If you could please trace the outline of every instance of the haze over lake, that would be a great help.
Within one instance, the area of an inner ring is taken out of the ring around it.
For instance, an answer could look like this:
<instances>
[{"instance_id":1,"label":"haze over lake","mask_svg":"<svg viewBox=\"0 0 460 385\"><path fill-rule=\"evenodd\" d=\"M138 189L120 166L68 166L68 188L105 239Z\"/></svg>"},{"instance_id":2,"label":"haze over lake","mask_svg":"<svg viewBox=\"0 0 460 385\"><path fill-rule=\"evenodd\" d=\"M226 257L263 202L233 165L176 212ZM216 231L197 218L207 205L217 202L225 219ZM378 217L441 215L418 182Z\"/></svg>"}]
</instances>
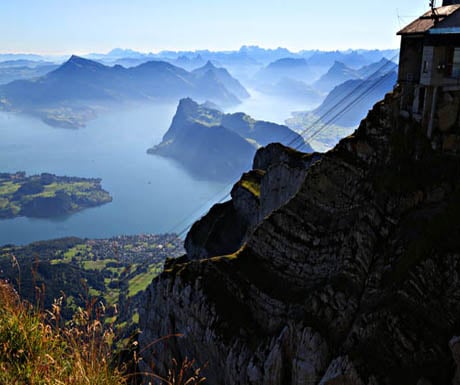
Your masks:
<instances>
[{"instance_id":1,"label":"haze over lake","mask_svg":"<svg viewBox=\"0 0 460 385\"><path fill-rule=\"evenodd\" d=\"M317 104L311 104L305 103L271 95L267 95L253 89L247 88L251 95L250 98L243 100L241 104L226 109L225 112L231 113L236 112L244 112L249 115L254 119L272 122L279 124L285 124L285 120L291 117L291 112L309 110L317 107Z\"/></svg>"},{"instance_id":2,"label":"haze over lake","mask_svg":"<svg viewBox=\"0 0 460 385\"><path fill-rule=\"evenodd\" d=\"M63 129L50 127L37 119L17 114L0 112L0 172L26 171L28 175L47 172L59 175L102 178L102 187L110 192L114 199L111 203L63 217L48 219L27 218L23 217L0 221L0 245L9 243L24 244L35 241L70 236L100 238L124 234L180 232L202 215L232 187L228 184L194 179L175 161L152 155L146 154L146 149L159 142L169 126L176 109L176 104L144 105L129 109L109 112L88 123L87 127L80 129ZM290 115L288 107L271 99L266 99L257 94L255 98L235 108L235 111L246 111L255 114L257 118L263 118L265 109L271 112L265 119L281 122Z\"/></svg>"},{"instance_id":3,"label":"haze over lake","mask_svg":"<svg viewBox=\"0 0 460 385\"><path fill-rule=\"evenodd\" d=\"M88 124L86 128L75 130L53 128L36 119L8 113L0 113L0 171L5 172L25 171L29 174L48 172L61 175L102 178L102 186L112 194L113 202L93 209L89 209L66 217L47 219L18 218L0 221L0 245L7 243L22 244L38 240L70 236L97 238L123 234L177 232L206 211L212 203L223 195L224 184L195 180L172 160L146 154L146 148L160 141L170 122L177 105L142 106L124 111L106 113Z\"/></svg>"}]
</instances>

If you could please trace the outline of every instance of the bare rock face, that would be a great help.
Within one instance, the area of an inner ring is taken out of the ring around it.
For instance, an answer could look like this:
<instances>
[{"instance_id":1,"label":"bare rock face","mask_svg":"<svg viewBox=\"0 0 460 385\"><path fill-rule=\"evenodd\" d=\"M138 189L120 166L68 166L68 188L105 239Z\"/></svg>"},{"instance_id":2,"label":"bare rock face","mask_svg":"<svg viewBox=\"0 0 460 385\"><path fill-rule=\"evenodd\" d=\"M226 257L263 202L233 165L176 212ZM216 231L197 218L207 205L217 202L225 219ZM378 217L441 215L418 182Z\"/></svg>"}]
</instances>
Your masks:
<instances>
[{"instance_id":1,"label":"bare rock face","mask_svg":"<svg viewBox=\"0 0 460 385\"><path fill-rule=\"evenodd\" d=\"M234 190L234 198L229 204L234 214L218 216L212 211L189 233L188 256L170 264L148 289L140 317L141 334L140 345L146 371L151 363L162 373L172 358L194 357L199 364L208 363L205 373L210 385L338 385L406 385L426 381L434 385L451 384L455 366L449 346L451 336L460 334L460 162L457 156L436 152L414 122L399 117L399 101L397 95L389 95L374 107L354 135L341 141L335 149L321 156L292 154L278 147L269 147L259 153L254 164L260 178L260 191L245 175ZM173 333L183 333L181 338L171 337L153 345L152 341ZM253 192L254 201L240 192L240 188ZM214 226L223 220L224 226ZM246 230L239 227L244 221Z\"/></svg>"},{"instance_id":2,"label":"bare rock face","mask_svg":"<svg viewBox=\"0 0 460 385\"><path fill-rule=\"evenodd\" d=\"M258 224L268 215L286 203L296 194L303 182L310 166L321 158L321 154L304 154L282 145L278 144L272 144L259 150L255 157L253 167L255 169L265 170L265 174L260 183L260 208L257 219Z\"/></svg>"},{"instance_id":3,"label":"bare rock face","mask_svg":"<svg viewBox=\"0 0 460 385\"><path fill-rule=\"evenodd\" d=\"M269 214L280 207L296 194L302 183L310 166L321 158L321 154L307 154L296 151L279 143L275 143L259 149L255 156L253 170L244 174L240 180L234 186L231 192L232 200L223 204L216 204L205 217L195 223L186 237L185 246L189 259L199 259L217 255L229 254L237 251L248 238L258 224Z\"/></svg>"},{"instance_id":4,"label":"bare rock face","mask_svg":"<svg viewBox=\"0 0 460 385\"><path fill-rule=\"evenodd\" d=\"M453 380L452 383L454 385L460 385L460 337L457 336L452 338L449 342L449 344L455 363L457 369Z\"/></svg>"},{"instance_id":5,"label":"bare rock face","mask_svg":"<svg viewBox=\"0 0 460 385\"><path fill-rule=\"evenodd\" d=\"M318 385L365 385L360 378L353 364L346 355L345 357L339 357L333 360L330 364L325 374Z\"/></svg>"}]
</instances>

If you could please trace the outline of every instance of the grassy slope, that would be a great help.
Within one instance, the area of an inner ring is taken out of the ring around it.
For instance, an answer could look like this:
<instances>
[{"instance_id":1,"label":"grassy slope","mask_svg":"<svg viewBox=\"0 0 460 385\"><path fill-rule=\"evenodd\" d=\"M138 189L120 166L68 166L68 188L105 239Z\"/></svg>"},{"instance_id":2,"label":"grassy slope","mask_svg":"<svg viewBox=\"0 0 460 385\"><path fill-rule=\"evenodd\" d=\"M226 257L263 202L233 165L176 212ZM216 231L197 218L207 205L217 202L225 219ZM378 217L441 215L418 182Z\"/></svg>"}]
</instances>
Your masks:
<instances>
[{"instance_id":1,"label":"grassy slope","mask_svg":"<svg viewBox=\"0 0 460 385\"><path fill-rule=\"evenodd\" d=\"M7 246L0 249L0 277L11 281L24 298L33 303L39 302L41 307L49 309L56 298L63 298L62 316L68 320L78 307L84 307L87 301L95 298L103 303L116 327L120 324L132 331L136 325L131 320L136 319L137 307L142 292L162 269L163 263L166 257L175 257L183 253L181 240L172 235L131 236L120 239L96 240L84 240L76 238L66 238L54 241L40 242L22 247Z\"/></svg>"}]
</instances>

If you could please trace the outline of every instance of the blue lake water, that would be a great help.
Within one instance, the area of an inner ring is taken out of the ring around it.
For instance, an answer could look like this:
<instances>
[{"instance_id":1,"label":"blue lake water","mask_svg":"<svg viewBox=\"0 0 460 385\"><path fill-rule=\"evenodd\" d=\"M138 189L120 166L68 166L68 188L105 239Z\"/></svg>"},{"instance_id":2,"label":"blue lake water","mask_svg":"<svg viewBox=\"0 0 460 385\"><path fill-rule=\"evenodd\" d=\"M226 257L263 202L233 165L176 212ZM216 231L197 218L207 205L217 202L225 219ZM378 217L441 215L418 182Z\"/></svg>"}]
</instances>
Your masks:
<instances>
[{"instance_id":1,"label":"blue lake water","mask_svg":"<svg viewBox=\"0 0 460 385\"><path fill-rule=\"evenodd\" d=\"M22 244L34 241L69 236L100 238L123 234L180 232L207 211L212 204L224 196L231 186L220 183L196 180L189 175L174 161L146 154L147 148L159 142L169 126L176 108L176 104L137 107L132 109L106 113L90 123L84 128L76 130L53 128L36 119L9 113L0 113L0 172L25 171L29 174L47 172L59 175L102 178L102 186L112 194L113 202L68 216L50 219L14 218L0 221L0 246L7 243Z\"/></svg>"}]
</instances>

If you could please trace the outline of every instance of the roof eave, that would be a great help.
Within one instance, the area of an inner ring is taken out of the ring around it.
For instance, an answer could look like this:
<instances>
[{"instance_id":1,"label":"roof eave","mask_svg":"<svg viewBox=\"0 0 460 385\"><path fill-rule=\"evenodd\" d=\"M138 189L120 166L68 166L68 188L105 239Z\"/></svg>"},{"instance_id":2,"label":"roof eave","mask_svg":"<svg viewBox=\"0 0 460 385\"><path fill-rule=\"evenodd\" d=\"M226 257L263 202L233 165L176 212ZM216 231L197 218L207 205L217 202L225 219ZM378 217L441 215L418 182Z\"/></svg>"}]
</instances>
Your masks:
<instances>
[{"instance_id":1,"label":"roof eave","mask_svg":"<svg viewBox=\"0 0 460 385\"><path fill-rule=\"evenodd\" d=\"M445 35L460 34L460 27L451 27L447 28L433 28L427 31L427 34L432 35Z\"/></svg>"},{"instance_id":2,"label":"roof eave","mask_svg":"<svg viewBox=\"0 0 460 385\"><path fill-rule=\"evenodd\" d=\"M403 32L401 31L396 34L399 36L417 37L422 37L426 35L426 33L422 32Z\"/></svg>"}]
</instances>

